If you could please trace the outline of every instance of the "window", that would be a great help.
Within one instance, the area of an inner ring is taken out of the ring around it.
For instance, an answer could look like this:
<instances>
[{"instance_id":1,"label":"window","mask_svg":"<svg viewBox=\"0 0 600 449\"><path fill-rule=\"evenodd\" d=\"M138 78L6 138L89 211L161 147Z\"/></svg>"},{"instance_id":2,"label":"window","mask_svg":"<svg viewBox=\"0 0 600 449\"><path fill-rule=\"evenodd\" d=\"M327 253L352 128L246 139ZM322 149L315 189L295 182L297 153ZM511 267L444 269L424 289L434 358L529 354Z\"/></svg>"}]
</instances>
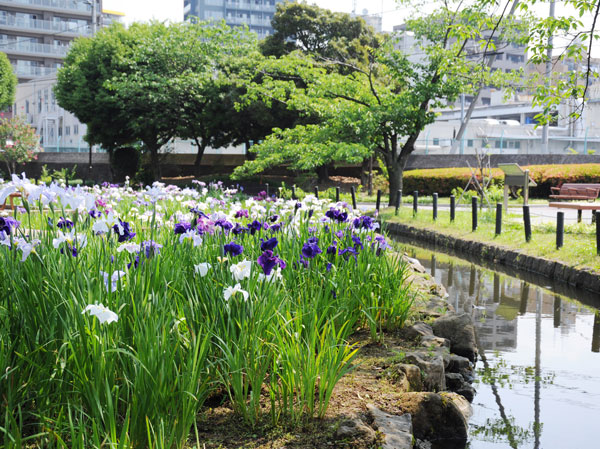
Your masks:
<instances>
[{"instance_id":1,"label":"window","mask_svg":"<svg viewBox=\"0 0 600 449\"><path fill-rule=\"evenodd\" d=\"M472 139L468 139L467 142L467 146L469 147L473 147L473 143L474 143Z\"/></svg>"},{"instance_id":2,"label":"window","mask_svg":"<svg viewBox=\"0 0 600 449\"><path fill-rule=\"evenodd\" d=\"M491 98L487 97L483 97L485 98L482 98L482 104L485 105L490 105L491 103Z\"/></svg>"},{"instance_id":3,"label":"window","mask_svg":"<svg viewBox=\"0 0 600 449\"><path fill-rule=\"evenodd\" d=\"M25 111L28 115L29 113L29 100L26 100L25 105Z\"/></svg>"},{"instance_id":4,"label":"window","mask_svg":"<svg viewBox=\"0 0 600 449\"><path fill-rule=\"evenodd\" d=\"M65 129L65 135L68 136L70 135L70 126L66 126Z\"/></svg>"},{"instance_id":5,"label":"window","mask_svg":"<svg viewBox=\"0 0 600 449\"><path fill-rule=\"evenodd\" d=\"M440 143L439 138L433 138L433 145L439 145Z\"/></svg>"},{"instance_id":6,"label":"window","mask_svg":"<svg viewBox=\"0 0 600 449\"><path fill-rule=\"evenodd\" d=\"M73 135L77 135L79 134L78 125L76 124L74 125L73 126Z\"/></svg>"}]
</instances>

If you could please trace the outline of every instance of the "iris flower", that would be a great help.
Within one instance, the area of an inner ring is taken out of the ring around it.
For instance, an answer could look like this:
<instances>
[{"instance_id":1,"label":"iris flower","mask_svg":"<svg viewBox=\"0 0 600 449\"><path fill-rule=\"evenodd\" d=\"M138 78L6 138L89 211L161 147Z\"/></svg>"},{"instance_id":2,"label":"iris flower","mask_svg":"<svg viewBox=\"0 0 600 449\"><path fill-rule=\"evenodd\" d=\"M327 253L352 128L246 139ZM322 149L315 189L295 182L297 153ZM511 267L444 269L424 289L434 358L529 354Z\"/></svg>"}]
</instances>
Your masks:
<instances>
[{"instance_id":1,"label":"iris flower","mask_svg":"<svg viewBox=\"0 0 600 449\"><path fill-rule=\"evenodd\" d=\"M278 242L277 238L273 237L265 241L263 239L259 239L261 240L261 249L262 251L273 250L278 244Z\"/></svg>"},{"instance_id":2,"label":"iris flower","mask_svg":"<svg viewBox=\"0 0 600 449\"><path fill-rule=\"evenodd\" d=\"M233 296L234 296L239 293L243 296L243 300L246 302L249 296L248 292L242 289L240 284L238 282L234 287L228 286L228 287L224 289L224 298L227 302Z\"/></svg>"},{"instance_id":3,"label":"iris flower","mask_svg":"<svg viewBox=\"0 0 600 449\"><path fill-rule=\"evenodd\" d=\"M311 259L315 257L322 252L322 251L318 245L318 237L311 237L304 245L302 249L302 254L304 258Z\"/></svg>"},{"instance_id":4,"label":"iris flower","mask_svg":"<svg viewBox=\"0 0 600 449\"><path fill-rule=\"evenodd\" d=\"M194 265L194 268L195 274L199 274L202 278L203 277L207 275L209 269L212 268L211 264L209 263L202 263Z\"/></svg>"},{"instance_id":5,"label":"iris flower","mask_svg":"<svg viewBox=\"0 0 600 449\"><path fill-rule=\"evenodd\" d=\"M232 242L229 243L224 245L224 252L225 254L229 253L233 256L237 256L243 253L244 247L232 241Z\"/></svg>"},{"instance_id":6,"label":"iris flower","mask_svg":"<svg viewBox=\"0 0 600 449\"><path fill-rule=\"evenodd\" d=\"M122 271L114 271L110 277L110 279L108 273L102 271L100 272L104 279L105 289L106 287L107 291L114 292L117 290L118 281L126 276L126 272ZM111 285L109 287L109 280Z\"/></svg>"},{"instance_id":7,"label":"iris flower","mask_svg":"<svg viewBox=\"0 0 600 449\"><path fill-rule=\"evenodd\" d=\"M251 271L251 262L248 260L243 260L237 264L231 265L230 270L235 280L240 281L246 278L250 277Z\"/></svg>"},{"instance_id":8,"label":"iris flower","mask_svg":"<svg viewBox=\"0 0 600 449\"><path fill-rule=\"evenodd\" d=\"M278 255L274 255L272 250L265 250L261 256L259 256L257 262L262 268L265 275L270 275L273 269L278 265L282 269L286 269L286 263L281 259L280 259Z\"/></svg>"},{"instance_id":9,"label":"iris flower","mask_svg":"<svg viewBox=\"0 0 600 449\"><path fill-rule=\"evenodd\" d=\"M89 305L83 310L82 315L89 311L89 315L96 316L101 324L105 323L109 324L112 322L118 322L118 315L106 307L102 304L97 304L95 305Z\"/></svg>"}]
</instances>

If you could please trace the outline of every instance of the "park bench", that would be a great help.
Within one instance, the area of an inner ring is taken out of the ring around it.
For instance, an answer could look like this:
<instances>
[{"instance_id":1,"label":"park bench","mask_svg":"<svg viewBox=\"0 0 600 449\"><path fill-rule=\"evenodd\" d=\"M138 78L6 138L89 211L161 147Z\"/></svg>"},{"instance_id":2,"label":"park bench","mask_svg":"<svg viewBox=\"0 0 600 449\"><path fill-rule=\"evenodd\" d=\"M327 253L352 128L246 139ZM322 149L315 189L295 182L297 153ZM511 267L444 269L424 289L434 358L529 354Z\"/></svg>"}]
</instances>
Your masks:
<instances>
[{"instance_id":1,"label":"park bench","mask_svg":"<svg viewBox=\"0 0 600 449\"><path fill-rule=\"evenodd\" d=\"M0 210L4 210L6 209L10 210L14 210L14 199L17 198L21 198L21 193L11 193L7 198L4 203L5 204L0 204ZM9 204L8 206L7 204L7 200Z\"/></svg>"},{"instance_id":2,"label":"park bench","mask_svg":"<svg viewBox=\"0 0 600 449\"><path fill-rule=\"evenodd\" d=\"M577 222L581 224L582 218L582 214L583 210L592 210L592 223L594 223L596 219L596 215L600 209L600 203L593 204L585 203L574 203L550 202L548 207L552 207L560 209L573 209L577 210Z\"/></svg>"},{"instance_id":3,"label":"park bench","mask_svg":"<svg viewBox=\"0 0 600 449\"><path fill-rule=\"evenodd\" d=\"M550 198L562 200L583 200L594 201L598 198L600 191L600 184L584 184L566 183L559 187L551 187L552 195L551 193Z\"/></svg>"}]
</instances>

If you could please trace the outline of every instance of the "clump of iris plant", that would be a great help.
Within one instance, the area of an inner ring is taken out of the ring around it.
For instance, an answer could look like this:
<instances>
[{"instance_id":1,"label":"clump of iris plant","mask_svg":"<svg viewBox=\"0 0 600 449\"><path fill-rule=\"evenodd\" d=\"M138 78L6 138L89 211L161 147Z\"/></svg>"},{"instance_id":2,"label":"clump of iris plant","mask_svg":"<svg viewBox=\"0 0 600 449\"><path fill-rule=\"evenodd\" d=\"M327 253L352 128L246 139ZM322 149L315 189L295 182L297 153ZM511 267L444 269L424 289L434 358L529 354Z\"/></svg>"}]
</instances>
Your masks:
<instances>
[{"instance_id":1,"label":"clump of iris plant","mask_svg":"<svg viewBox=\"0 0 600 449\"><path fill-rule=\"evenodd\" d=\"M286 263L279 256L274 254L272 250L265 250L262 255L258 257L257 261L263 270L265 276L269 276L274 268L278 266L282 269L286 269Z\"/></svg>"},{"instance_id":2,"label":"clump of iris plant","mask_svg":"<svg viewBox=\"0 0 600 449\"><path fill-rule=\"evenodd\" d=\"M174 232L176 235L183 234L190 230L191 230L192 226L191 223L187 222L179 222L181 223L176 223L174 227Z\"/></svg>"},{"instance_id":3,"label":"clump of iris plant","mask_svg":"<svg viewBox=\"0 0 600 449\"><path fill-rule=\"evenodd\" d=\"M114 233L118 235L118 242L120 243L131 240L135 237L136 233L131 231L129 223L118 220L120 221L113 226Z\"/></svg>"},{"instance_id":4,"label":"clump of iris plant","mask_svg":"<svg viewBox=\"0 0 600 449\"><path fill-rule=\"evenodd\" d=\"M315 257L322 252L321 248L318 245L318 237L312 237L303 245L302 252L302 256L307 259L311 259Z\"/></svg>"},{"instance_id":5,"label":"clump of iris plant","mask_svg":"<svg viewBox=\"0 0 600 449\"><path fill-rule=\"evenodd\" d=\"M11 217L0 217L0 234L3 233L6 235L10 235L12 231L12 230L16 229L20 226L20 222L15 219Z\"/></svg>"},{"instance_id":6,"label":"clump of iris plant","mask_svg":"<svg viewBox=\"0 0 600 449\"><path fill-rule=\"evenodd\" d=\"M229 243L224 245L224 252L226 256L228 253L232 256L237 256L242 254L244 249L244 247L232 241L232 242Z\"/></svg>"}]
</instances>

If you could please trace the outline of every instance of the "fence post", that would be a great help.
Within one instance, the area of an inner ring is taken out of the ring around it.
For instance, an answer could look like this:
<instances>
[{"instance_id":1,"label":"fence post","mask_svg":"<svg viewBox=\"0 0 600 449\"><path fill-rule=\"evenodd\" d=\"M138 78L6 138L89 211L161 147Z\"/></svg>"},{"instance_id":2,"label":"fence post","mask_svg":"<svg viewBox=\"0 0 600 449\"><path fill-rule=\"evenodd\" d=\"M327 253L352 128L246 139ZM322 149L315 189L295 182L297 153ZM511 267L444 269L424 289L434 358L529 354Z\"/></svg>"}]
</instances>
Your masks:
<instances>
[{"instance_id":1,"label":"fence post","mask_svg":"<svg viewBox=\"0 0 600 449\"><path fill-rule=\"evenodd\" d=\"M438 210L438 195L437 193L433 193L433 221L435 221L437 220Z\"/></svg>"},{"instance_id":2,"label":"fence post","mask_svg":"<svg viewBox=\"0 0 600 449\"><path fill-rule=\"evenodd\" d=\"M413 194L413 214L416 215L418 211L418 191L414 191Z\"/></svg>"},{"instance_id":3,"label":"fence post","mask_svg":"<svg viewBox=\"0 0 600 449\"><path fill-rule=\"evenodd\" d=\"M296 192L296 187L294 186L292 186L292 199L295 200L297 199Z\"/></svg>"},{"instance_id":4,"label":"fence post","mask_svg":"<svg viewBox=\"0 0 600 449\"><path fill-rule=\"evenodd\" d=\"M525 234L525 238L528 243L531 239L531 226L530 213L530 209L528 205L524 205L523 208L523 215Z\"/></svg>"},{"instance_id":5,"label":"fence post","mask_svg":"<svg viewBox=\"0 0 600 449\"><path fill-rule=\"evenodd\" d=\"M564 212L563 212L558 211L557 214L556 240L556 248L559 249L563 246L564 242Z\"/></svg>"},{"instance_id":6,"label":"fence post","mask_svg":"<svg viewBox=\"0 0 600 449\"><path fill-rule=\"evenodd\" d=\"M477 230L478 224L478 198L476 197L472 197L472 230L473 232Z\"/></svg>"},{"instance_id":7,"label":"fence post","mask_svg":"<svg viewBox=\"0 0 600 449\"><path fill-rule=\"evenodd\" d=\"M502 203L497 203L496 206L495 228L495 235L497 236L501 234L502 228L502 213L503 207Z\"/></svg>"},{"instance_id":8,"label":"fence post","mask_svg":"<svg viewBox=\"0 0 600 449\"><path fill-rule=\"evenodd\" d=\"M382 192L378 188L377 192L376 207L377 214L379 214L381 199Z\"/></svg>"},{"instance_id":9,"label":"fence post","mask_svg":"<svg viewBox=\"0 0 600 449\"><path fill-rule=\"evenodd\" d=\"M265 183L266 195L267 199L268 197L269 199L270 195L269 183Z\"/></svg>"},{"instance_id":10,"label":"fence post","mask_svg":"<svg viewBox=\"0 0 600 449\"><path fill-rule=\"evenodd\" d=\"M401 203L401 196L402 192L403 191L399 190L397 191L397 195L395 203L395 213L396 217L398 215Z\"/></svg>"},{"instance_id":11,"label":"fence post","mask_svg":"<svg viewBox=\"0 0 600 449\"><path fill-rule=\"evenodd\" d=\"M336 202L339 202L340 200L340 188L338 185L336 188Z\"/></svg>"},{"instance_id":12,"label":"fence post","mask_svg":"<svg viewBox=\"0 0 600 449\"><path fill-rule=\"evenodd\" d=\"M456 200L454 195L451 195L450 198L450 221L453 222L454 222L455 218L456 208L456 204L455 200Z\"/></svg>"},{"instance_id":13,"label":"fence post","mask_svg":"<svg viewBox=\"0 0 600 449\"><path fill-rule=\"evenodd\" d=\"M356 197L355 188L354 186L351 186L351 191L352 203L353 209L357 209Z\"/></svg>"},{"instance_id":14,"label":"fence post","mask_svg":"<svg viewBox=\"0 0 600 449\"><path fill-rule=\"evenodd\" d=\"M315 186L314 189L314 194L317 199L319 199L319 190L318 186Z\"/></svg>"},{"instance_id":15,"label":"fence post","mask_svg":"<svg viewBox=\"0 0 600 449\"><path fill-rule=\"evenodd\" d=\"M600 220L597 219L596 222L596 238L597 250L597 254L600 255Z\"/></svg>"}]
</instances>

